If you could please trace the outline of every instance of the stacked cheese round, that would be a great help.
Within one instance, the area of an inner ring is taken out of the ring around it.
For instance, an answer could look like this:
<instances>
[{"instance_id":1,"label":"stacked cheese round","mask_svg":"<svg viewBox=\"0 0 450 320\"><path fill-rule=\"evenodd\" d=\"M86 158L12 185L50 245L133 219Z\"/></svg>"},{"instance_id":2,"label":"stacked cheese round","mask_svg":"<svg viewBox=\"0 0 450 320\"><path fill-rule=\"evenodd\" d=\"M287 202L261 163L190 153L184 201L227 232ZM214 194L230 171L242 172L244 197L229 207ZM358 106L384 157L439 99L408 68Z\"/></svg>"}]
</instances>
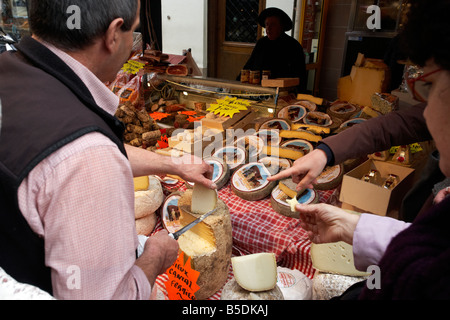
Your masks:
<instances>
[{"instance_id":1,"label":"stacked cheese round","mask_svg":"<svg viewBox=\"0 0 450 320\"><path fill-rule=\"evenodd\" d=\"M144 235L148 236L153 230L157 221L157 217L155 213L161 205L164 199L164 196L161 184L157 178L153 176L144 176L140 177L134 178L135 197L135 216L136 230L138 235Z\"/></svg>"}]
</instances>

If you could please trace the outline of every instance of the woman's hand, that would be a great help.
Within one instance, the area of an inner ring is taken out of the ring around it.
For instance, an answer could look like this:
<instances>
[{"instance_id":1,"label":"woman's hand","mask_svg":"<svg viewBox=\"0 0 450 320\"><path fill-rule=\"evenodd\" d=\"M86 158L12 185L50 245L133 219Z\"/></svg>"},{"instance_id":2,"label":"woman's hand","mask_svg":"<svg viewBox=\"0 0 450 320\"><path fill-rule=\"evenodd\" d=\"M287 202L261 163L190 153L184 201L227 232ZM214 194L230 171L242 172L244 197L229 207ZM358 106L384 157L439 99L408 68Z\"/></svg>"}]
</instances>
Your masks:
<instances>
[{"instance_id":1,"label":"woman's hand","mask_svg":"<svg viewBox=\"0 0 450 320\"><path fill-rule=\"evenodd\" d=\"M328 243L332 242L343 241L349 244L353 244L353 234L359 219L359 215L353 214L337 207L326 204L322 204L302 205L296 205L296 209L300 214L300 226L307 231L309 237L313 243Z\"/></svg>"}]
</instances>

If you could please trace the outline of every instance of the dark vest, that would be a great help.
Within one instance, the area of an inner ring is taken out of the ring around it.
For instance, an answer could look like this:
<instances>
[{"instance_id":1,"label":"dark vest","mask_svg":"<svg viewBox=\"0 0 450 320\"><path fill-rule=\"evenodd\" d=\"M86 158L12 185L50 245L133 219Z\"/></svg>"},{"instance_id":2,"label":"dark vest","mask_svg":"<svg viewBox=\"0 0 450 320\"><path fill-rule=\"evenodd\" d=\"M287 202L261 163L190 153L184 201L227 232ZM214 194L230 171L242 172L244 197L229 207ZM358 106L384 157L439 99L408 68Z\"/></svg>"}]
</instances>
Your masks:
<instances>
[{"instance_id":1,"label":"dark vest","mask_svg":"<svg viewBox=\"0 0 450 320\"><path fill-rule=\"evenodd\" d=\"M18 46L18 53L6 52L0 55L0 97L2 112L0 139L0 266L17 281L34 285L52 294L52 288L49 268L45 266L44 239L37 236L30 228L19 209L17 194L20 185L34 167L55 151L78 138L90 132L99 132L110 138L126 157L123 141L123 124L117 119L98 107L88 89L84 84L68 66L48 49L32 38L24 38Z\"/></svg>"}]
</instances>

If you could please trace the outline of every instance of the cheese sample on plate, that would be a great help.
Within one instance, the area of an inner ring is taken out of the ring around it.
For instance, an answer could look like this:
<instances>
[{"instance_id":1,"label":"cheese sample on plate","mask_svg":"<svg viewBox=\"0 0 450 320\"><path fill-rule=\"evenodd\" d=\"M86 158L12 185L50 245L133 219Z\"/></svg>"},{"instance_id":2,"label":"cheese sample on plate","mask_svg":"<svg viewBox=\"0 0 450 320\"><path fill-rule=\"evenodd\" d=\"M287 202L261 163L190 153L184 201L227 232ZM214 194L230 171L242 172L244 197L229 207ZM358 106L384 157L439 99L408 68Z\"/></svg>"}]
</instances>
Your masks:
<instances>
[{"instance_id":1,"label":"cheese sample on plate","mask_svg":"<svg viewBox=\"0 0 450 320\"><path fill-rule=\"evenodd\" d=\"M312 263L314 268L322 272L352 276L365 276L369 273L357 270L354 265L352 246L344 242L340 241L340 242L320 244L311 243L311 251L310 251Z\"/></svg>"},{"instance_id":2,"label":"cheese sample on plate","mask_svg":"<svg viewBox=\"0 0 450 320\"><path fill-rule=\"evenodd\" d=\"M253 292L267 291L273 289L277 283L277 265L275 255L274 253L257 253L243 256L239 256L231 258L231 261L235 278L238 284L244 289Z\"/></svg>"}]
</instances>

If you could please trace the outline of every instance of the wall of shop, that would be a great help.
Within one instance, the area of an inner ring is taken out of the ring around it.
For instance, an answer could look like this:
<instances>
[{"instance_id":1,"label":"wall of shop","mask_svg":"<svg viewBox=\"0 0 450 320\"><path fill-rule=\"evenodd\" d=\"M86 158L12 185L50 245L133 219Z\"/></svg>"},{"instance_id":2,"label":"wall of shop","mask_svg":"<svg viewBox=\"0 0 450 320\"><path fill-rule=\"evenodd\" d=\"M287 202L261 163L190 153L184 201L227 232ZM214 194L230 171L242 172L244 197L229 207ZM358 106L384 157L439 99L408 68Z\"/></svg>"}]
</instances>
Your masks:
<instances>
[{"instance_id":1,"label":"wall of shop","mask_svg":"<svg viewBox=\"0 0 450 320\"><path fill-rule=\"evenodd\" d=\"M330 1L326 24L325 39L323 51L323 61L319 86L319 90L321 97L332 101L337 98L337 82L341 76L341 71L344 57L345 43L345 33L347 32L350 15L352 0L337 0L333 1Z\"/></svg>"},{"instance_id":2,"label":"wall of shop","mask_svg":"<svg viewBox=\"0 0 450 320\"><path fill-rule=\"evenodd\" d=\"M186 0L167 0L161 2L162 46L163 53L176 54L182 54L184 50L191 49L192 55L199 68L206 74L207 58L207 0L190 0L188 6Z\"/></svg>"}]
</instances>

